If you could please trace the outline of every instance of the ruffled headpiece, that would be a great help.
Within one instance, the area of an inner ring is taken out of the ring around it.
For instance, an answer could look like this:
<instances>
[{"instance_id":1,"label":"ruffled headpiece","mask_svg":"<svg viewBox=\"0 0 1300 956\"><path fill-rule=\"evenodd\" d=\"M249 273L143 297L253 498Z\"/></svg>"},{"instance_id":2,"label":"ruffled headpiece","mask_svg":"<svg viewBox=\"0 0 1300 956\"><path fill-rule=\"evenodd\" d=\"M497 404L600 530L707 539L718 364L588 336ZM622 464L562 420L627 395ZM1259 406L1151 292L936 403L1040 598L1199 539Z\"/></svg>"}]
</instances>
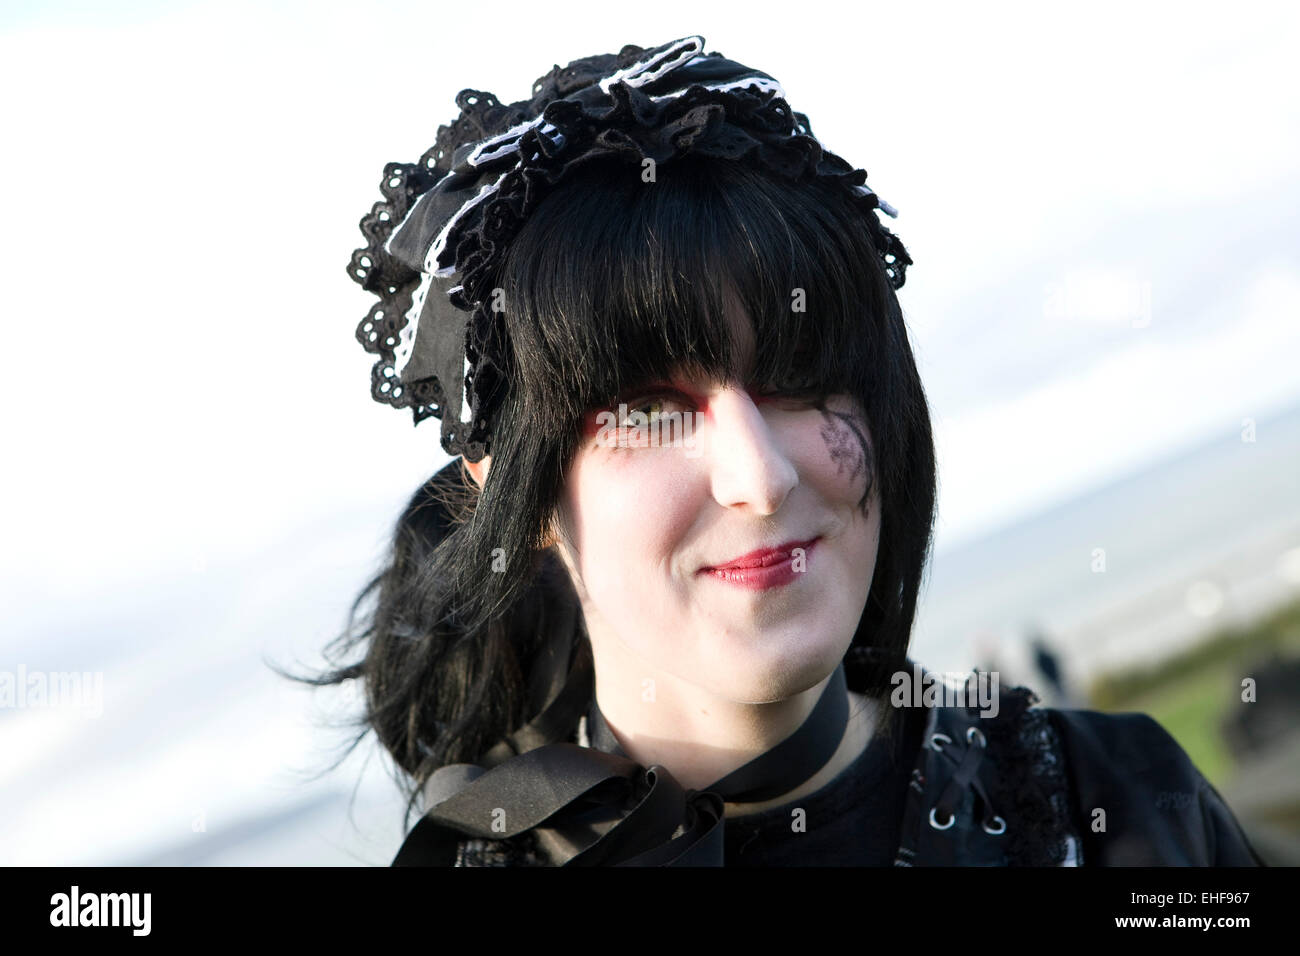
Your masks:
<instances>
[{"instance_id":1,"label":"ruffled headpiece","mask_svg":"<svg viewBox=\"0 0 1300 956\"><path fill-rule=\"evenodd\" d=\"M768 75L703 49L703 37L691 36L648 49L628 44L618 54L589 56L552 70L535 83L531 99L502 106L492 94L466 88L455 97L462 114L450 125L439 128L435 144L416 164L388 163L381 186L384 197L359 224L369 244L353 253L348 274L380 298L357 328L358 341L379 358L372 370L372 398L397 408L412 407L415 424L432 415L442 420L442 445L449 454L477 462L488 452L493 415L505 386L499 355L502 335L490 288L502 255L532 210L571 169L598 155L617 154L638 165L668 162L689 152L761 165L791 179L825 177L840 184L858 205L894 289L901 287L911 260L900 240L886 229L873 211L898 214L865 185L866 174L824 148L813 135L807 116L790 110L779 82Z\"/></svg>"}]
</instances>

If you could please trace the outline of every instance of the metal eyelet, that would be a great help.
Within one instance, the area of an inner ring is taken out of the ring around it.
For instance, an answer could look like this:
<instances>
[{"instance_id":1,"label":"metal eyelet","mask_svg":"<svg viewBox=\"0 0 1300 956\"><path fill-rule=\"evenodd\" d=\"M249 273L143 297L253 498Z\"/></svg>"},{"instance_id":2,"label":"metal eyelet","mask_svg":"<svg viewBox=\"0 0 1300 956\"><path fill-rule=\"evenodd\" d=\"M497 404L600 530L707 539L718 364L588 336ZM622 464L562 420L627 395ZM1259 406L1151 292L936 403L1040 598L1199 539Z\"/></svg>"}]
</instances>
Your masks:
<instances>
[{"instance_id":1,"label":"metal eyelet","mask_svg":"<svg viewBox=\"0 0 1300 956\"><path fill-rule=\"evenodd\" d=\"M942 752L943 748L937 745L937 741L941 740L951 745L952 740L948 735L941 733L935 733L930 737L929 745L937 752Z\"/></svg>"},{"instance_id":2,"label":"metal eyelet","mask_svg":"<svg viewBox=\"0 0 1300 956\"><path fill-rule=\"evenodd\" d=\"M936 807L932 807L929 816L929 822L932 827L937 830L945 830L951 827L955 822L955 813L951 813L949 820L946 824L941 825L937 823L935 816Z\"/></svg>"},{"instance_id":3,"label":"metal eyelet","mask_svg":"<svg viewBox=\"0 0 1300 956\"><path fill-rule=\"evenodd\" d=\"M966 735L967 742L970 743L973 738L978 738L978 741L981 748L987 748L986 740L983 734L978 728L972 726L968 728Z\"/></svg>"},{"instance_id":4,"label":"metal eyelet","mask_svg":"<svg viewBox=\"0 0 1300 956\"><path fill-rule=\"evenodd\" d=\"M991 829L987 823L982 822L982 826L986 832L992 835L999 835L1006 830L1005 820L999 816L995 815L993 819L999 825L999 829Z\"/></svg>"}]
</instances>

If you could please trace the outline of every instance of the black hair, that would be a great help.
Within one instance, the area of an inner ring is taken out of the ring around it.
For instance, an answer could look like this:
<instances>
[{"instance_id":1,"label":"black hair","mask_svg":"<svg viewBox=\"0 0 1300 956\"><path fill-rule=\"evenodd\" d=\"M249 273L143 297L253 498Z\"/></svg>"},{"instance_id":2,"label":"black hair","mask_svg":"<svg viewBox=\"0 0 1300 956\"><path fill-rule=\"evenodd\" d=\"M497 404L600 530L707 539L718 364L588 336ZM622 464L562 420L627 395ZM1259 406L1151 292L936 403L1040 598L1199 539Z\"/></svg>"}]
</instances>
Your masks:
<instances>
[{"instance_id":1,"label":"black hair","mask_svg":"<svg viewBox=\"0 0 1300 956\"><path fill-rule=\"evenodd\" d=\"M346 630L325 649L332 666L360 649L362 657L306 681L320 685L362 680L366 703L355 745L372 729L402 772L410 811L432 771L448 763L472 761L531 718L525 689L542 641L540 622L573 597L572 584L547 540L587 412L612 405L631 387L687 370L715 381L735 381L742 372L725 316L727 301L738 301L752 323L757 349L749 381L822 399L846 391L865 409L873 441L865 449L882 510L880 543L871 590L844 664L850 689L886 701L890 674L903 667L933 528L937 476L929 413L897 297L857 205L836 184L814 178L791 180L760 166L690 154L657 168L654 181L644 181L641 165L605 156L569 171L529 217L501 260L495 278L503 306L495 332L507 384L491 435L492 467L480 493L457 459L428 480L412 497L395 525L390 555L354 601Z\"/></svg>"}]
</instances>

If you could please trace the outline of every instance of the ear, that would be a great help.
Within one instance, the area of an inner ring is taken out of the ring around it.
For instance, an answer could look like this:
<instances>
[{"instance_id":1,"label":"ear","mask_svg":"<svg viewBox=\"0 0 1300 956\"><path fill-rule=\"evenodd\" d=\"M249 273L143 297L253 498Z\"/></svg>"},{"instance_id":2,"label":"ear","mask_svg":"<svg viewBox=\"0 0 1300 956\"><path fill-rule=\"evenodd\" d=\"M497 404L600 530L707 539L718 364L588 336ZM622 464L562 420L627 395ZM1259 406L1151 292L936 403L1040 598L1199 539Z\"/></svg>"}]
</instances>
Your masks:
<instances>
[{"instance_id":1,"label":"ear","mask_svg":"<svg viewBox=\"0 0 1300 956\"><path fill-rule=\"evenodd\" d=\"M547 535L542 545L543 549L553 547L559 543L558 535L553 524L548 529Z\"/></svg>"},{"instance_id":2,"label":"ear","mask_svg":"<svg viewBox=\"0 0 1300 956\"><path fill-rule=\"evenodd\" d=\"M462 458L462 466L472 477L481 489L486 479L492 457L488 455L476 462L471 462Z\"/></svg>"},{"instance_id":3,"label":"ear","mask_svg":"<svg viewBox=\"0 0 1300 956\"><path fill-rule=\"evenodd\" d=\"M488 455L476 462L469 462L462 457L462 467L469 473L481 490L490 468L492 456ZM558 542L558 536L553 525L548 532L546 539L542 546L543 548L552 546Z\"/></svg>"}]
</instances>

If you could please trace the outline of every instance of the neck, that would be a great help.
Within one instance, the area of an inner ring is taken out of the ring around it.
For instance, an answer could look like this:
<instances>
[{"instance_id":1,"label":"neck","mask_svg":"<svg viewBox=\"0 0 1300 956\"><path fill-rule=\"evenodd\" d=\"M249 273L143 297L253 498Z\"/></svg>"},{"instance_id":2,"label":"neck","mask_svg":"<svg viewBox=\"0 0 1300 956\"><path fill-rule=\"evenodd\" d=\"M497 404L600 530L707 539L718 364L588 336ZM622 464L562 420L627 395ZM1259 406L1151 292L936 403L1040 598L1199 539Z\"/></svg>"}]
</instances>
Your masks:
<instances>
[{"instance_id":1,"label":"neck","mask_svg":"<svg viewBox=\"0 0 1300 956\"><path fill-rule=\"evenodd\" d=\"M769 750L798 730L817 704L832 675L792 697L765 703L744 703L721 697L634 658L616 640L592 642L597 704L606 723L628 756L644 766L661 765L684 787L701 790ZM813 777L787 793L760 803L726 804L728 816L742 815L779 805L812 792L831 781L866 749L875 725L875 713L864 697L849 691L849 723L834 755Z\"/></svg>"}]
</instances>

